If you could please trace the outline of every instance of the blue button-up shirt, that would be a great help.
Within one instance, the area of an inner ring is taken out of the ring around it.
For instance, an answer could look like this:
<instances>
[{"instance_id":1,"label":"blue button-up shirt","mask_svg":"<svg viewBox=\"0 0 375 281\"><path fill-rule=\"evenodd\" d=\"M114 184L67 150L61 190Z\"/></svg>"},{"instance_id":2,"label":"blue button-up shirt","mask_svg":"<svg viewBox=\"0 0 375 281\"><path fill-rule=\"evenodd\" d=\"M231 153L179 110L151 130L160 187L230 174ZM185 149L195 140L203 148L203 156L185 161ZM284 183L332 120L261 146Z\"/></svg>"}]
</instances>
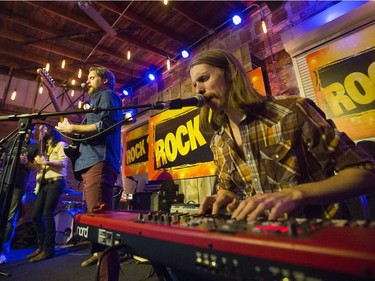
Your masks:
<instances>
[{"instance_id":1,"label":"blue button-up shirt","mask_svg":"<svg viewBox=\"0 0 375 281\"><path fill-rule=\"evenodd\" d=\"M112 165L120 173L121 149L121 141L120 137L121 131L121 125L119 125L103 133L98 136L81 143L79 149L80 154L78 159L76 160L74 169L76 172L87 169L100 162L105 161ZM86 117L86 124L95 124L97 128L98 132L102 132L122 119L122 114L121 110L113 110L111 111L103 111L99 113L88 113ZM108 89L91 94L90 101L91 108L96 107L103 109L117 107L121 107L122 105L120 97L113 91Z\"/></svg>"}]
</instances>

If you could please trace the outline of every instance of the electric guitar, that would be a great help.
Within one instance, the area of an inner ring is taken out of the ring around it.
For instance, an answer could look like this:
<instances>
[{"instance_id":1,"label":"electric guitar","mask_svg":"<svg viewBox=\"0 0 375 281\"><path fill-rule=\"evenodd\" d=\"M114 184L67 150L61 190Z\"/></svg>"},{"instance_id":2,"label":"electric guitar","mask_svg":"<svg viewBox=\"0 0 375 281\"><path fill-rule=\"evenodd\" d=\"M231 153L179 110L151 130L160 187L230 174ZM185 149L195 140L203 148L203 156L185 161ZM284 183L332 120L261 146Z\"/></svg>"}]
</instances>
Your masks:
<instances>
[{"instance_id":1,"label":"electric guitar","mask_svg":"<svg viewBox=\"0 0 375 281\"><path fill-rule=\"evenodd\" d=\"M76 161L80 155L79 149L80 143L79 141L71 141L73 142L69 145L64 147L64 152L70 160L72 164L73 169L74 177L77 181L81 181L83 180L80 173L74 171L74 166Z\"/></svg>"},{"instance_id":2,"label":"electric guitar","mask_svg":"<svg viewBox=\"0 0 375 281\"><path fill-rule=\"evenodd\" d=\"M48 94L54 107L57 112L62 112L61 108L55 96L54 91L56 87L54 81L54 80L45 69L38 68L37 73L40 76L41 82L47 88ZM77 181L82 181L82 178L80 173L74 171L74 167L75 163L79 156L79 142L77 141L73 141L69 146L65 146L64 148L64 152L66 155L70 160L72 164L73 169L74 177ZM60 122L62 122L64 118L60 115Z\"/></svg>"}]
</instances>

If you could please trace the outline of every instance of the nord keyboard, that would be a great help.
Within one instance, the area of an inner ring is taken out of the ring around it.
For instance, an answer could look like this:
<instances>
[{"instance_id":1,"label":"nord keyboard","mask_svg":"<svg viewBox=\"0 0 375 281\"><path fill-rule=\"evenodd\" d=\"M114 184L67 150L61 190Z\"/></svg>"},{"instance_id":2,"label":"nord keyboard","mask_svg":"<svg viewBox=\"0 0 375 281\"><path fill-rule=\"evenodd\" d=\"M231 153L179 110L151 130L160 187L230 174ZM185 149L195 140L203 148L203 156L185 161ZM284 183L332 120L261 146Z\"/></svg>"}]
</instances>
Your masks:
<instances>
[{"instance_id":1,"label":"nord keyboard","mask_svg":"<svg viewBox=\"0 0 375 281\"><path fill-rule=\"evenodd\" d=\"M91 241L109 246L125 244L128 253L146 258L154 264L162 265L173 269L185 276L195 276L190 280L254 280L258 281L281 280L315 281L324 280L340 281L375 280L375 222L322 221L316 220L289 220L277 222L260 221L252 222L237 222L224 217L201 216L181 213L145 212L109 212L104 214L79 214L75 216L75 230L76 234Z\"/></svg>"}]
</instances>

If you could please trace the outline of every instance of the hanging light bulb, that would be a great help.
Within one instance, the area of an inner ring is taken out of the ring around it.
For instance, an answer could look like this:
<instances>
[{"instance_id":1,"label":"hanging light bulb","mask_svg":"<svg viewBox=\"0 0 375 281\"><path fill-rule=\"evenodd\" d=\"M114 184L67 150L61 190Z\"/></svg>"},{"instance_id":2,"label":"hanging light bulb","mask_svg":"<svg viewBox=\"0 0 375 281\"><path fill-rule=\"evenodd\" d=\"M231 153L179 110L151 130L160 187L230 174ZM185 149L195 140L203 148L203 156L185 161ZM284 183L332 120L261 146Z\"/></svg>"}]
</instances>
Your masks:
<instances>
[{"instance_id":1,"label":"hanging light bulb","mask_svg":"<svg viewBox=\"0 0 375 281\"><path fill-rule=\"evenodd\" d=\"M170 70L171 66L169 57L167 57L167 70Z\"/></svg>"},{"instance_id":2,"label":"hanging light bulb","mask_svg":"<svg viewBox=\"0 0 375 281\"><path fill-rule=\"evenodd\" d=\"M263 31L266 35L267 32L267 28L266 24L264 20L261 21Z\"/></svg>"},{"instance_id":3,"label":"hanging light bulb","mask_svg":"<svg viewBox=\"0 0 375 281\"><path fill-rule=\"evenodd\" d=\"M15 100L17 92L15 88L14 91L12 93L11 100Z\"/></svg>"},{"instance_id":4,"label":"hanging light bulb","mask_svg":"<svg viewBox=\"0 0 375 281\"><path fill-rule=\"evenodd\" d=\"M45 69L48 73L50 69L50 64L51 63L47 62Z\"/></svg>"},{"instance_id":5,"label":"hanging light bulb","mask_svg":"<svg viewBox=\"0 0 375 281\"><path fill-rule=\"evenodd\" d=\"M66 62L65 57L62 62L61 67L63 70L65 67Z\"/></svg>"},{"instance_id":6,"label":"hanging light bulb","mask_svg":"<svg viewBox=\"0 0 375 281\"><path fill-rule=\"evenodd\" d=\"M76 79L72 79L71 83L74 87L76 81L74 80Z\"/></svg>"},{"instance_id":7,"label":"hanging light bulb","mask_svg":"<svg viewBox=\"0 0 375 281\"><path fill-rule=\"evenodd\" d=\"M78 103L78 108L81 109L82 107L82 101L80 99Z\"/></svg>"},{"instance_id":8,"label":"hanging light bulb","mask_svg":"<svg viewBox=\"0 0 375 281\"><path fill-rule=\"evenodd\" d=\"M71 90L71 97L74 97L74 90Z\"/></svg>"},{"instance_id":9,"label":"hanging light bulb","mask_svg":"<svg viewBox=\"0 0 375 281\"><path fill-rule=\"evenodd\" d=\"M42 94L43 92L43 85L40 85L39 90L39 94Z\"/></svg>"},{"instance_id":10,"label":"hanging light bulb","mask_svg":"<svg viewBox=\"0 0 375 281\"><path fill-rule=\"evenodd\" d=\"M78 78L81 78L82 76L82 70L80 67L78 73Z\"/></svg>"},{"instance_id":11,"label":"hanging light bulb","mask_svg":"<svg viewBox=\"0 0 375 281\"><path fill-rule=\"evenodd\" d=\"M127 60L130 60L131 56L131 54L130 47L127 52Z\"/></svg>"}]
</instances>

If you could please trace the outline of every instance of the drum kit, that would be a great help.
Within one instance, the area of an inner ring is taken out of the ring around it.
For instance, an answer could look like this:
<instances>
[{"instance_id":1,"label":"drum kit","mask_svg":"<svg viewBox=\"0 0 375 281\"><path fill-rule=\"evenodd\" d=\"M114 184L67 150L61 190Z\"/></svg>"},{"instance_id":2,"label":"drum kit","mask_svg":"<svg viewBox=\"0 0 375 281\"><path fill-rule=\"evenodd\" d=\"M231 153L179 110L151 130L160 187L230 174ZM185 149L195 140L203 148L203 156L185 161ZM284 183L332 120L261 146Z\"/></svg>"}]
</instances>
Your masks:
<instances>
[{"instance_id":1,"label":"drum kit","mask_svg":"<svg viewBox=\"0 0 375 281\"><path fill-rule=\"evenodd\" d=\"M57 212L54 217L55 219L56 230L56 234L55 243L58 245L62 245L69 244L73 241L74 231L74 215L79 214L86 212L86 204L84 201L82 192L77 191L73 189L65 189L62 194L62 198L80 197L81 201L62 200L63 208ZM114 188L113 201L113 205L114 209L118 209L119 202L122 194L122 187L115 184Z\"/></svg>"},{"instance_id":2,"label":"drum kit","mask_svg":"<svg viewBox=\"0 0 375 281\"><path fill-rule=\"evenodd\" d=\"M74 216L77 214L84 213L86 210L86 203L83 202L83 200L79 201L67 201L63 200L62 202L64 206L64 208L56 213L54 217L56 226L56 236L55 241L57 245L61 245L68 244L73 237L74 231L73 226L74 228ZM63 196L70 195L81 196L82 198L82 193L71 189L65 189L63 192Z\"/></svg>"}]
</instances>

